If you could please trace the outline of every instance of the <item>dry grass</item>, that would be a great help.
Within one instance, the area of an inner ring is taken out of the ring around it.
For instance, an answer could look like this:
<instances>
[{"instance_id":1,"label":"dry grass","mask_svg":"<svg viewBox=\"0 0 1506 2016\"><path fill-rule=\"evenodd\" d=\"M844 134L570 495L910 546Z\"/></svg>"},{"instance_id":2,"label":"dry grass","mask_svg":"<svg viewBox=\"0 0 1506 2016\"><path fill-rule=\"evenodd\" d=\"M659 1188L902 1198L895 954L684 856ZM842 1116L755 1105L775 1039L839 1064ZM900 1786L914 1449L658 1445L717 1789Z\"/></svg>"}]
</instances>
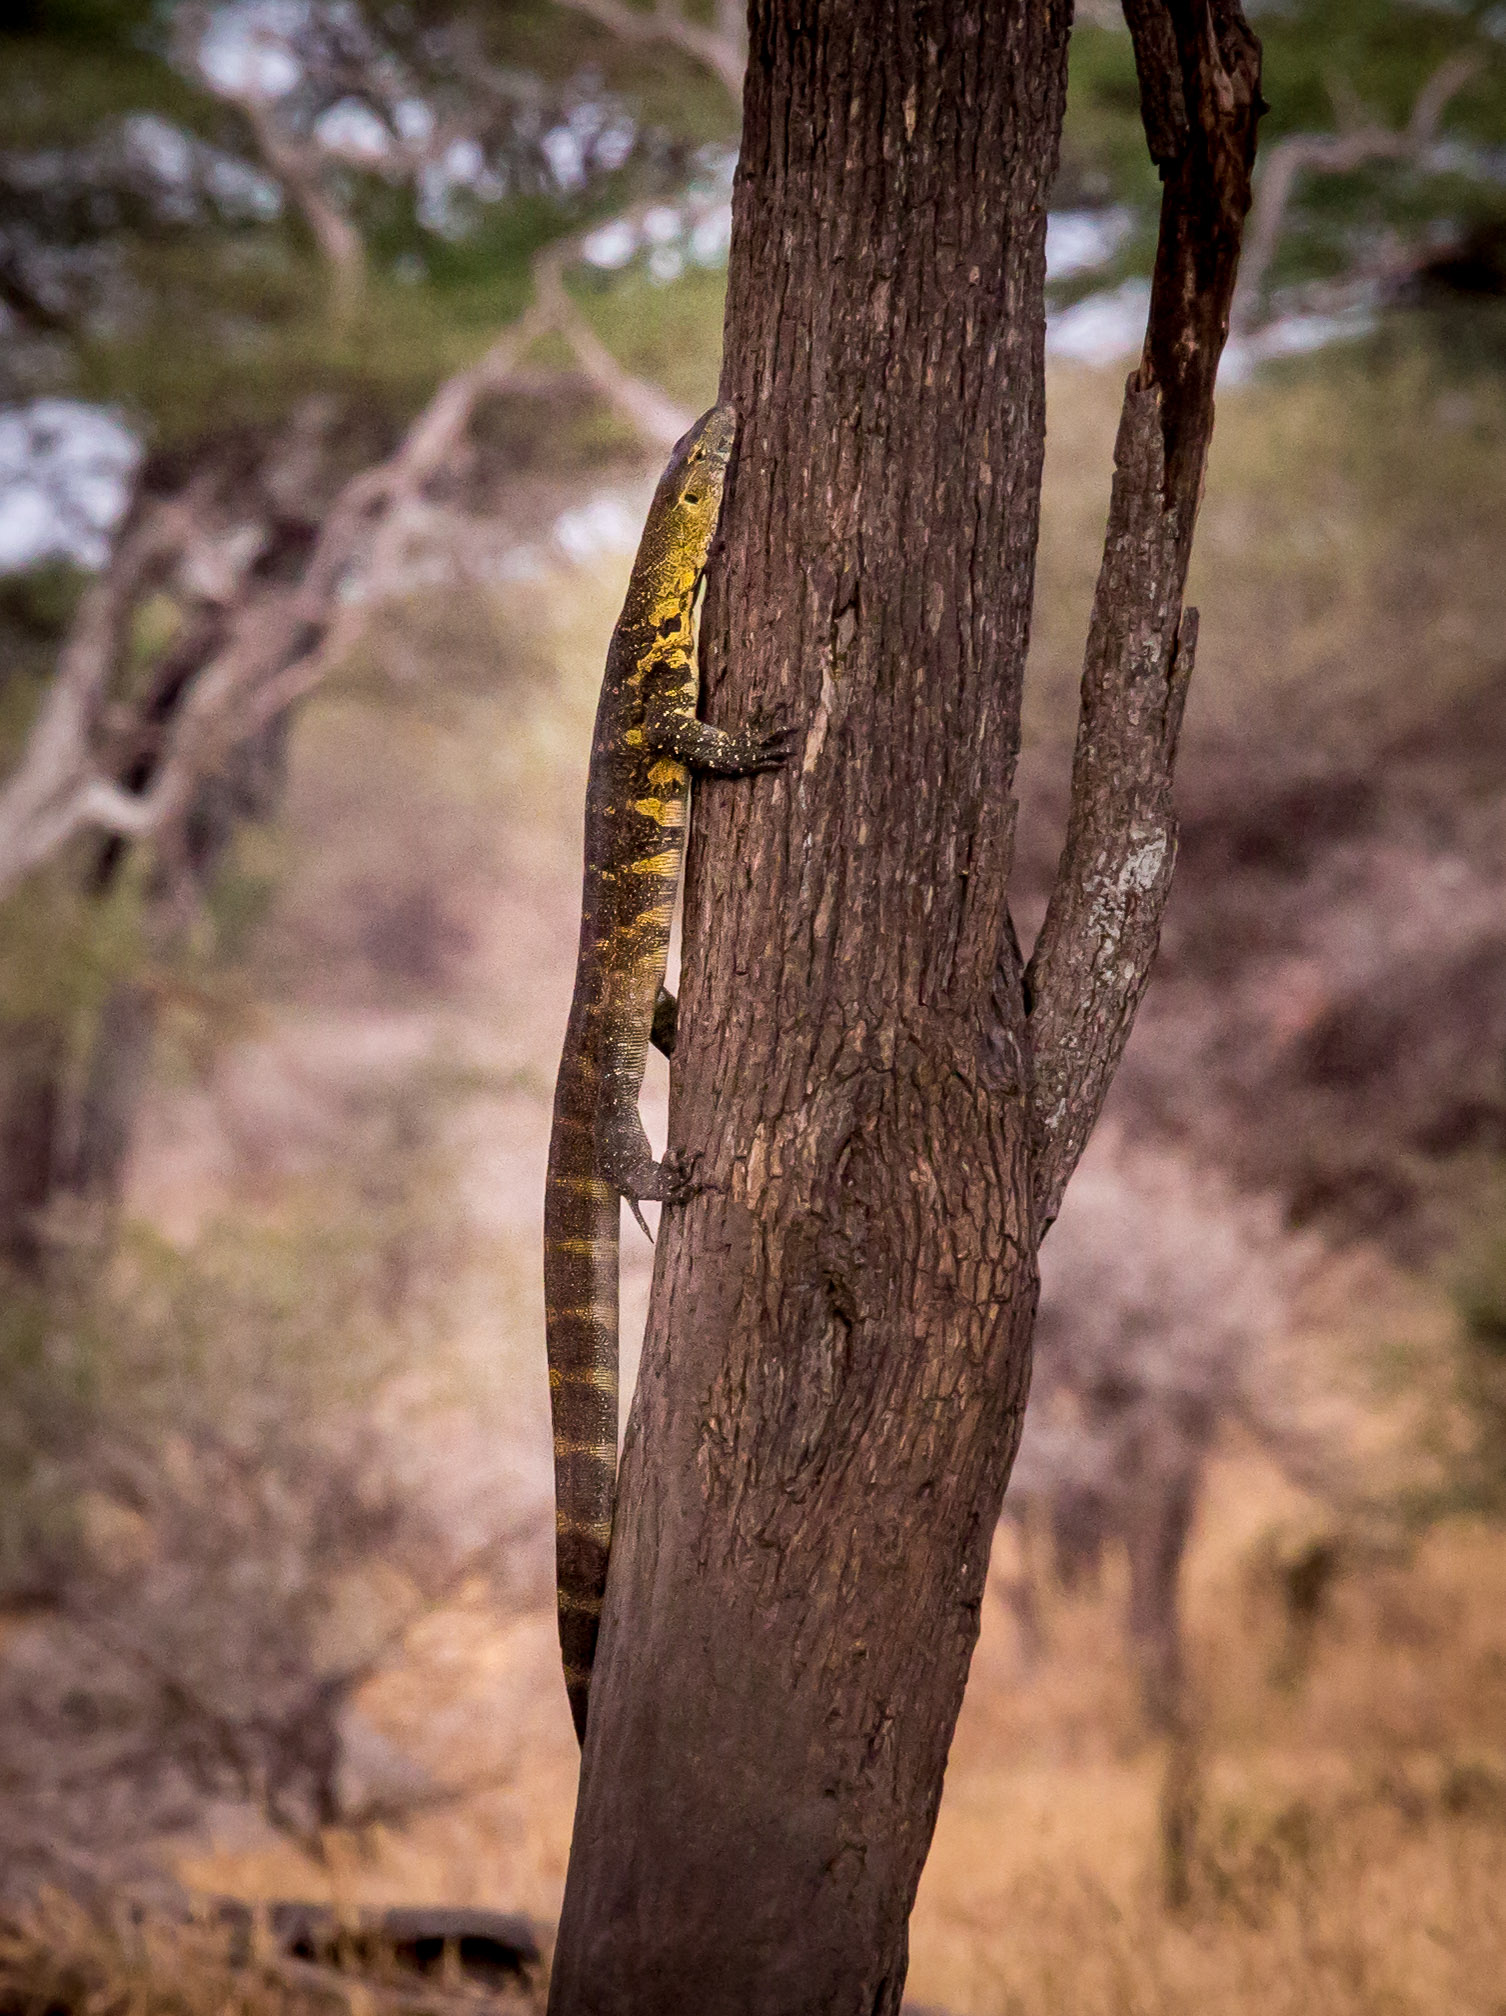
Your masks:
<instances>
[{"instance_id":1,"label":"dry grass","mask_svg":"<svg viewBox=\"0 0 1506 2016\"><path fill-rule=\"evenodd\" d=\"M207 1924L180 1924L160 1916L101 1916L57 1891L45 1893L27 1913L0 1929L0 2011L5 2016L61 2016L61 2011L95 2016L245 2016L324 2016L331 2006L328 1997L312 1997L263 1968L239 1964L224 1929Z\"/></svg>"},{"instance_id":2,"label":"dry grass","mask_svg":"<svg viewBox=\"0 0 1506 2016\"><path fill-rule=\"evenodd\" d=\"M1301 1661L1292 1664L1276 1587L1266 1568L1274 1541L1317 1515L1253 1456L1223 1462L1212 1479L1191 1562L1191 1620L1205 1777L1191 1908L1172 1915L1160 1903L1156 1822L1161 1756L1143 1737L1120 1631L1122 1581L1114 1564L1097 1592L1047 1594L1045 1656L1027 1668L1003 1603L990 1600L933 1849L912 1923L911 1993L917 2003L967 2016L1419 2016L1502 2016L1506 1993L1506 1544L1489 1528L1441 1528L1412 1557L1358 1563L1341 1579ZM194 1884L253 1897L304 1895L347 1905L440 1900L519 1907L547 1919L559 1909L568 1845L575 1765L547 1616L499 1631L479 1616L436 1621L408 1672L387 1678L364 1705L375 1723L433 1755L482 1759L503 1728L518 1760L509 1784L396 1833L340 1844L320 1870L285 1847L223 1848L184 1867Z\"/></svg>"},{"instance_id":3,"label":"dry grass","mask_svg":"<svg viewBox=\"0 0 1506 2016\"><path fill-rule=\"evenodd\" d=\"M1506 1553L1499 1532L1462 1525L1436 1531L1412 1557L1358 1564L1342 1577L1302 1659L1294 1664L1269 1562L1273 1540L1313 1513L1252 1457L1223 1463L1210 1482L1191 1565L1191 1624L1204 1771L1191 1908L1170 1914L1161 1902L1156 1823L1162 1757L1141 1737L1118 1623L1121 1589L1047 1598L1047 1656L1026 1672L1001 1607L991 1605L912 1928L911 1992L919 2003L980 2016L1424 2016L1499 2016L1506 2004Z\"/></svg>"},{"instance_id":4,"label":"dry grass","mask_svg":"<svg viewBox=\"0 0 1506 2016\"><path fill-rule=\"evenodd\" d=\"M396 1969L359 1975L282 1957L261 1934L231 1929L209 1914L186 1921L159 1913L92 1912L58 1891L45 1892L25 1914L0 1926L0 2016L188 2016L472 2016L526 2016L543 2008L544 1982L535 1979L484 1992L477 1986L442 1978L436 1985Z\"/></svg>"},{"instance_id":5,"label":"dry grass","mask_svg":"<svg viewBox=\"0 0 1506 2016\"><path fill-rule=\"evenodd\" d=\"M1199 1896L1191 1911L1172 1919L1161 1909L1154 1885L1134 1870L1128 1845L1149 1801L1144 1784L1128 1778L1077 1802L1075 1844L1054 1833L1053 1852L956 1886L946 1906L922 1912L915 1930L912 1981L916 1993L978 2016L1265 2016L1427 2016L1446 2010L1478 2016L1501 2010L1501 1962L1506 1948L1506 1830L1430 1811L1417 1815L1381 1798L1301 1799L1258 1819L1229 1807L1223 1844L1209 1852L1199 1873ZM979 1815L967 1840L945 1842L956 1862L989 1865L990 1816ZM1038 1804L1056 1810L1060 1787L1053 1788ZM1084 1853L1090 1833L1103 1844Z\"/></svg>"}]
</instances>

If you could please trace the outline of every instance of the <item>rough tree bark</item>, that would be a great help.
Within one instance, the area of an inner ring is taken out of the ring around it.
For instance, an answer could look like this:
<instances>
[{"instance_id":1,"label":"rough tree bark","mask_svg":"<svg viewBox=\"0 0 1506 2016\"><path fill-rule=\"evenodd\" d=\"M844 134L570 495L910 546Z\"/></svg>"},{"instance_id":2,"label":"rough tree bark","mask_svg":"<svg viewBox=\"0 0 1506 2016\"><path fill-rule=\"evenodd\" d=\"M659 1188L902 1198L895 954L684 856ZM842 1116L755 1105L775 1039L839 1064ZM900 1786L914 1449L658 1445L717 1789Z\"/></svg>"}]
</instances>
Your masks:
<instances>
[{"instance_id":1,"label":"rough tree bark","mask_svg":"<svg viewBox=\"0 0 1506 2016\"><path fill-rule=\"evenodd\" d=\"M1060 884L1027 981L1007 916L1013 777L1033 575L1043 434L1044 220L1063 107L1068 1L754 0L721 386L743 428L703 625L709 718L787 707L806 735L790 772L696 797L670 1138L695 1156L704 1189L662 1228L648 1336L627 1441L551 2006L558 2016L630 2011L880 2016L899 2008L909 1910L929 1842L1028 1379L1038 1242L1108 1086L1152 957L1174 849L1168 784L1193 635L1181 598L1253 154L1259 55L1233 0L1139 0L1131 19L1166 198L1146 354L1127 391Z\"/></svg>"}]
</instances>

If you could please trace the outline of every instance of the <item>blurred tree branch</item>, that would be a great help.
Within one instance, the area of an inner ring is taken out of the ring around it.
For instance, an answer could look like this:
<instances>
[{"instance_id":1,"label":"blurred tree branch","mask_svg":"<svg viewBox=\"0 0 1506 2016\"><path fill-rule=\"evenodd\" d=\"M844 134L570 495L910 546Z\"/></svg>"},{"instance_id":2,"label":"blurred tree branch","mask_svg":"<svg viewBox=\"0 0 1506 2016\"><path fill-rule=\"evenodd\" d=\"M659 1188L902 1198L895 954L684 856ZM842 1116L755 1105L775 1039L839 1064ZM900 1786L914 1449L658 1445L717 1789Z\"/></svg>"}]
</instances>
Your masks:
<instances>
[{"instance_id":1,"label":"blurred tree branch","mask_svg":"<svg viewBox=\"0 0 1506 2016\"><path fill-rule=\"evenodd\" d=\"M1442 117L1452 99L1480 72L1484 59L1478 51L1464 50L1446 57L1419 89L1405 127L1387 128L1339 90L1334 92L1341 130L1334 134L1299 133L1286 136L1267 151L1254 191L1239 284L1233 307L1233 327L1246 333L1262 320L1268 277L1300 176L1348 174L1374 161L1419 162L1436 143Z\"/></svg>"},{"instance_id":2,"label":"blurred tree branch","mask_svg":"<svg viewBox=\"0 0 1506 2016\"><path fill-rule=\"evenodd\" d=\"M588 17L625 41L666 43L689 55L723 84L736 104L741 102L746 56L744 10L733 0L718 0L714 30L691 19L669 0L657 0L647 9L636 8L622 0L557 0L557 4Z\"/></svg>"},{"instance_id":3,"label":"blurred tree branch","mask_svg":"<svg viewBox=\"0 0 1506 2016\"><path fill-rule=\"evenodd\" d=\"M337 325L348 326L360 305L366 281L366 251L362 235L324 188L320 157L314 149L297 145L279 131L268 100L249 90L234 97L246 117L263 160L302 213L331 273L331 308Z\"/></svg>"},{"instance_id":4,"label":"blurred tree branch","mask_svg":"<svg viewBox=\"0 0 1506 2016\"><path fill-rule=\"evenodd\" d=\"M314 144L299 141L281 127L274 110L275 99L259 86L250 66L238 85L206 63L204 44L213 24L213 9L192 5L178 10L174 23L174 37L180 58L218 97L236 106L244 117L261 160L302 215L330 272L331 310L337 326L348 326L360 305L366 278L366 250L362 235L331 194L324 180L328 156ZM279 47L282 39L263 30L265 40Z\"/></svg>"}]
</instances>

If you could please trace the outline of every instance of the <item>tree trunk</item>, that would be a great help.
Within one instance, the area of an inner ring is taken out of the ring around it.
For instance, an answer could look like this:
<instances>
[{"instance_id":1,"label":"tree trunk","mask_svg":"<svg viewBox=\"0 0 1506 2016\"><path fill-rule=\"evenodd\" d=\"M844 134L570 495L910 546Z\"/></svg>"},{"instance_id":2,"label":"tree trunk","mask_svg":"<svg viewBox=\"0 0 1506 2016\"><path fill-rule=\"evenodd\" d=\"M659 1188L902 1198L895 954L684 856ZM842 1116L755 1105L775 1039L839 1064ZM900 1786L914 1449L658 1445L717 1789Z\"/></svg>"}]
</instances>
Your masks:
<instances>
[{"instance_id":1,"label":"tree trunk","mask_svg":"<svg viewBox=\"0 0 1506 2016\"><path fill-rule=\"evenodd\" d=\"M105 999L96 1025L79 1112L76 1143L68 1173L70 1190L109 1216L120 1204L140 1104L147 1085L157 1025L157 1000L153 990L135 980L118 981Z\"/></svg>"},{"instance_id":2,"label":"tree trunk","mask_svg":"<svg viewBox=\"0 0 1506 2016\"><path fill-rule=\"evenodd\" d=\"M989 1549L1025 1401L1036 1286L1025 1102L1025 1015L1017 961L997 994L1043 443L1044 216L1064 101L1067 6L832 5L815 34L788 1L755 10L722 384L743 429L705 630L710 718L776 703L806 727L803 755L776 780L697 791L673 1135L701 1153L708 1190L662 1232L656 1300L629 1437L554 2005L561 2010L874 2012L899 2006L910 1913L976 1633Z\"/></svg>"},{"instance_id":3,"label":"tree trunk","mask_svg":"<svg viewBox=\"0 0 1506 2016\"><path fill-rule=\"evenodd\" d=\"M703 622L707 718L731 724L760 706L788 712L805 734L790 770L750 783L696 787L670 1138L695 1157L702 1192L663 1219L648 1335L627 1435L550 2009L558 2015L883 2016L901 2003L909 1912L937 1813L946 1756L976 1637L989 1551L1026 1399L1038 1236L1097 1109L1148 969L1170 869L1169 771L1190 650L1177 657L1181 590L1217 363L1196 349L1204 324L1222 340L1254 135L1250 76L1235 80L1246 175L1224 264L1188 224L1173 166L1151 338L1128 400L1084 700L1117 734L1106 771L1090 751L1062 874L1079 890L1088 846L1108 892L1059 902L1030 1009L1007 906L1020 700L1032 590L1043 438L1044 224L1063 111L1068 0L828 0L754 0L721 386L742 428ZM1184 73L1163 121L1194 172L1221 131L1210 65L1227 86L1205 1L1159 22ZM1037 1016L1051 1047L1050 1114L1032 1111ZM1195 307L1194 342L1158 374L1168 318ZM1066 990L1092 1001L1085 1041Z\"/></svg>"},{"instance_id":4,"label":"tree trunk","mask_svg":"<svg viewBox=\"0 0 1506 2016\"><path fill-rule=\"evenodd\" d=\"M40 1279L47 1253L42 1219L52 1198L56 1175L56 1144L67 1050L65 1026L55 1015L38 1013L10 1022L4 1029L4 1064L0 1076L0 1258L25 1279Z\"/></svg>"},{"instance_id":5,"label":"tree trunk","mask_svg":"<svg viewBox=\"0 0 1506 2016\"><path fill-rule=\"evenodd\" d=\"M1185 1640L1183 1568L1213 1427L1210 1418L1170 1419L1173 1404L1162 1398L1159 1419L1148 1420L1132 1445L1122 1483L1126 1505L1125 1535L1130 1573L1128 1630L1139 1668L1142 1704L1147 1726L1165 1746L1158 1814L1161 1848L1163 1898L1170 1910L1183 1909L1190 1900L1201 1786L1198 1736L1189 1693Z\"/></svg>"}]
</instances>

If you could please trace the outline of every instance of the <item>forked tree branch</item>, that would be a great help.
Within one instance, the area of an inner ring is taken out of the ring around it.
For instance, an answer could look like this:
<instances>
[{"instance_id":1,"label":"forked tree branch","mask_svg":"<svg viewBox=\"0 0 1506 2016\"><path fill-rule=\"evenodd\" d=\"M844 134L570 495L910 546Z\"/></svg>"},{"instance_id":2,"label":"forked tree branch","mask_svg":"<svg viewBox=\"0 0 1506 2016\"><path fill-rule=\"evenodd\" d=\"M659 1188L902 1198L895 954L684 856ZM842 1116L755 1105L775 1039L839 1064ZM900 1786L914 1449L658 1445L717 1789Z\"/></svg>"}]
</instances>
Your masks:
<instances>
[{"instance_id":1,"label":"forked tree branch","mask_svg":"<svg viewBox=\"0 0 1506 2016\"><path fill-rule=\"evenodd\" d=\"M77 828L77 796L94 772L89 754L109 684L123 654L126 627L141 593L182 551L193 531L191 500L149 509L127 528L106 571L85 592L17 768L0 794L0 894L8 887L3 863L17 862L13 881L56 851Z\"/></svg>"},{"instance_id":2,"label":"forked tree branch","mask_svg":"<svg viewBox=\"0 0 1506 2016\"><path fill-rule=\"evenodd\" d=\"M535 343L552 332L568 343L584 376L640 437L657 450L671 446L691 421L663 392L626 372L590 329L563 284L564 269L580 247L575 240L548 248L535 260L535 301L475 364L445 380L388 460L350 479L323 521L300 580L288 589L248 591L232 616L226 641L194 679L165 729L153 737L158 754L146 788L130 790L111 769L106 750L139 740L116 720L103 737L99 718L121 653L123 633L144 584L182 560L198 532L191 497L151 511L123 541L106 571L86 592L52 684L13 773L0 789L0 899L83 830L93 829L133 840L164 835L189 811L200 784L238 747L320 682L345 654L366 615L341 592L355 571L378 580L393 569L409 510L455 453L480 403L515 384Z\"/></svg>"},{"instance_id":3,"label":"forked tree branch","mask_svg":"<svg viewBox=\"0 0 1506 2016\"><path fill-rule=\"evenodd\" d=\"M1408 123L1396 130L1372 121L1350 125L1336 134L1297 133L1282 138L1266 155L1253 198L1239 284L1234 303L1233 324L1239 330L1251 329L1260 319L1268 276L1296 185L1301 174L1345 174L1376 160L1416 161L1436 143L1443 113L1453 98L1479 71L1483 60L1477 51L1461 51L1445 59L1419 89Z\"/></svg>"},{"instance_id":4,"label":"forked tree branch","mask_svg":"<svg viewBox=\"0 0 1506 2016\"><path fill-rule=\"evenodd\" d=\"M664 43L682 50L720 80L736 103L741 103L746 54L740 27L743 10L734 3L718 0L716 29L709 28L685 16L670 0L658 0L647 10L626 4L626 0L556 0L558 4L590 18L623 40Z\"/></svg>"},{"instance_id":5,"label":"forked tree branch","mask_svg":"<svg viewBox=\"0 0 1506 2016\"><path fill-rule=\"evenodd\" d=\"M1181 602L1213 419L1214 382L1227 333L1260 114L1259 49L1235 0L1125 0L1139 74L1148 144L1161 169L1164 188L1151 306L1141 363L1128 380L1116 447L1108 527L1085 655L1068 832L1046 917L1026 974L1034 1064L1032 1131L1038 1224L1048 1227L1106 1096L1149 976L1171 878L1177 836L1170 781L1196 641L1197 615Z\"/></svg>"}]
</instances>

